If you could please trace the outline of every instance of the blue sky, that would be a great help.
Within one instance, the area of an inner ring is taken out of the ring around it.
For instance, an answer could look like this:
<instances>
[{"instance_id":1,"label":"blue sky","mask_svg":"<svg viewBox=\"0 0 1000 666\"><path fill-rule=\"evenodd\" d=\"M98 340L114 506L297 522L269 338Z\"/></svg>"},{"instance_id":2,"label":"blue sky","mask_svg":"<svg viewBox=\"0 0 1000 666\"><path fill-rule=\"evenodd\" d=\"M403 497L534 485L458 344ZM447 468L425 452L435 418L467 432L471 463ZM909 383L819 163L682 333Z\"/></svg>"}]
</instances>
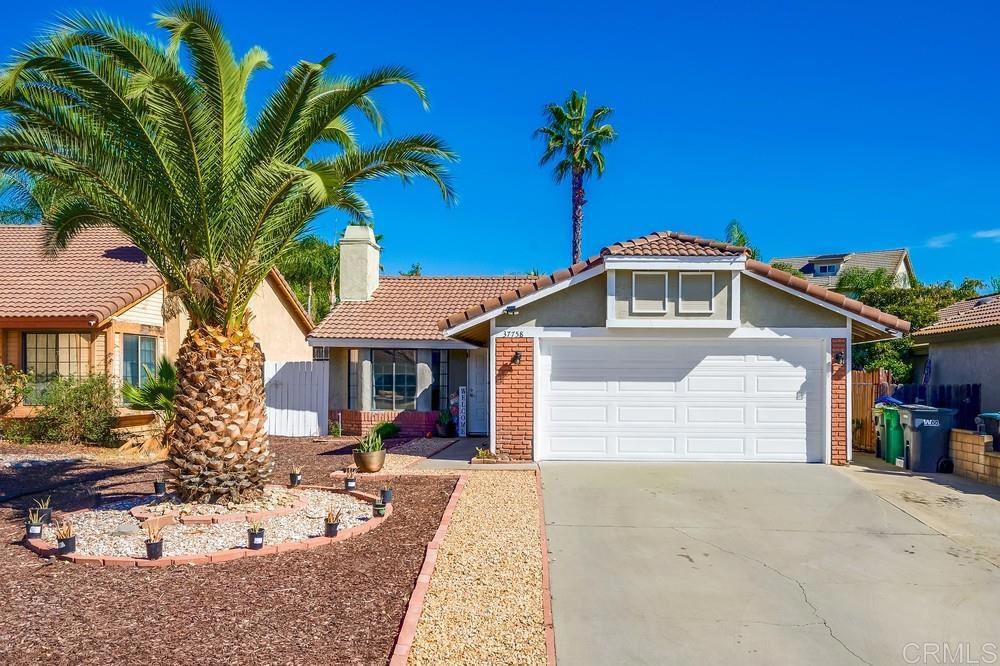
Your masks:
<instances>
[{"instance_id":1,"label":"blue sky","mask_svg":"<svg viewBox=\"0 0 1000 666\"><path fill-rule=\"evenodd\" d=\"M392 273L420 261L426 274L486 274L558 269L570 261L569 189L536 165L540 147L531 135L546 101L561 101L573 87L589 92L592 102L613 106L620 140L607 150L607 176L589 184L584 235L585 254L615 241L663 228L719 238L728 219L740 218L766 257L906 246L911 250L917 273L925 281L1000 274L1000 113L1000 42L995 38L1000 6L990 2L719 2L626 3L310 2L238 1L214 2L238 51L259 44L270 53L274 68L253 80L253 103L258 105L295 61L338 53L335 71L357 75L379 64L402 64L414 70L430 92L432 109L425 113L410 95L392 89L379 97L392 135L429 131L444 137L462 156L453 171L461 202L447 209L429 184L379 184L365 188L385 240L384 266ZM101 10L143 27L159 2L35 0L8 4L0 28L0 43L7 52L31 37L59 12ZM331 238L345 220L330 214L317 222L317 231Z\"/></svg>"}]
</instances>

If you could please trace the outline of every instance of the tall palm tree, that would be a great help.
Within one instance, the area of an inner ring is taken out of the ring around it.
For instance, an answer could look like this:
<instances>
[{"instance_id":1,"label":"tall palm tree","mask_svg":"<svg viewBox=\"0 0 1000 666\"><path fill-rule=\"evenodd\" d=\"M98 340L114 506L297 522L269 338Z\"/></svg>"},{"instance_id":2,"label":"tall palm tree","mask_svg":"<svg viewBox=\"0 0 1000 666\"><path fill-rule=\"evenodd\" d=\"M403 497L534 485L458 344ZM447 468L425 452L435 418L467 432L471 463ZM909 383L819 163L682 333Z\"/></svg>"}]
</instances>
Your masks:
<instances>
[{"instance_id":1,"label":"tall palm tree","mask_svg":"<svg viewBox=\"0 0 1000 666\"><path fill-rule=\"evenodd\" d=\"M736 219L732 219L726 226L725 234L726 242L733 245L747 248L750 252L750 258L759 260L760 256L759 251L756 247L752 245L748 235L741 223Z\"/></svg>"},{"instance_id":2,"label":"tall palm tree","mask_svg":"<svg viewBox=\"0 0 1000 666\"><path fill-rule=\"evenodd\" d=\"M308 314L315 320L326 315L332 295L332 283L338 275L340 254L338 244L330 243L315 234L309 234L299 239L293 252L286 255L278 265L282 273L296 289L302 288L305 292L305 303ZM317 304L316 301L320 296L323 303Z\"/></svg>"},{"instance_id":3,"label":"tall palm tree","mask_svg":"<svg viewBox=\"0 0 1000 666\"><path fill-rule=\"evenodd\" d=\"M605 121L614 113L610 107L603 106L596 108L588 118L587 111L588 97L574 90L563 105L551 103L544 108L546 124L535 131L535 136L545 140L545 148L539 163L543 166L558 157L553 172L556 183L562 182L567 176L571 176L572 214L572 260L574 264L580 261L582 250L583 207L586 202L583 181L595 171L598 177L603 175L605 167L604 147L616 139L617 135L611 124Z\"/></svg>"},{"instance_id":4,"label":"tall palm tree","mask_svg":"<svg viewBox=\"0 0 1000 666\"><path fill-rule=\"evenodd\" d=\"M177 4L153 18L169 39L167 44L102 16L65 18L41 38L22 49L0 77L0 171L52 184L63 193L43 217L54 250L63 247L82 227L112 225L131 239L165 277L172 309L186 308L191 324L177 357L176 419L166 434L170 467L184 499L210 501L258 494L274 466L266 435L261 353L248 327L250 298L272 268L295 246L294 241L319 212L333 207L361 220L370 217L369 205L354 189L361 182L393 176L430 179L448 202L454 195L443 164L455 157L440 139L426 135L392 139L367 148L358 144L347 112L356 112L378 130L383 120L370 94L383 86L402 83L426 104L425 91L404 68L385 67L356 78L327 74L333 57L294 65L253 123L247 116L247 87L254 72L269 65L266 53L256 46L237 59L217 17L202 4Z\"/></svg>"}]
</instances>

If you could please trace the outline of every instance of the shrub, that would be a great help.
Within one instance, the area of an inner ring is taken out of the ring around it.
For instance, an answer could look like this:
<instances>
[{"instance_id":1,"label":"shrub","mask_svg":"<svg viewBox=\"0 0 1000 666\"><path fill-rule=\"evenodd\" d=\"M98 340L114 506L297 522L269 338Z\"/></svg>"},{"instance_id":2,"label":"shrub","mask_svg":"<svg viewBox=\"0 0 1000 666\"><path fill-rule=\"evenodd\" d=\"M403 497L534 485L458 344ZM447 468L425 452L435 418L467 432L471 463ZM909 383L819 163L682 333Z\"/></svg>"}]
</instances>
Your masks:
<instances>
[{"instance_id":1,"label":"shrub","mask_svg":"<svg viewBox=\"0 0 1000 666\"><path fill-rule=\"evenodd\" d=\"M383 449L383 445L382 438L375 429L371 431L371 432L360 440L355 450L361 453L372 453Z\"/></svg>"},{"instance_id":2,"label":"shrub","mask_svg":"<svg viewBox=\"0 0 1000 666\"><path fill-rule=\"evenodd\" d=\"M329 418L328 425L328 435L334 437L340 437L342 433L341 432L341 427L339 422Z\"/></svg>"},{"instance_id":3,"label":"shrub","mask_svg":"<svg viewBox=\"0 0 1000 666\"><path fill-rule=\"evenodd\" d=\"M140 386L135 386L128 384L122 385L122 395L126 403L134 409L155 411L162 418L163 422L169 424L174 418L174 402L178 384L176 368L165 355L160 361L155 375L148 375Z\"/></svg>"},{"instance_id":4,"label":"shrub","mask_svg":"<svg viewBox=\"0 0 1000 666\"><path fill-rule=\"evenodd\" d=\"M40 410L36 417L12 422L8 427L8 435L13 439L21 441L69 441L75 443L89 443L112 445L119 443L119 437L113 430L117 422L117 411L115 403L115 389L109 377L102 374L84 378L59 378L49 382L41 396Z\"/></svg>"},{"instance_id":5,"label":"shrub","mask_svg":"<svg viewBox=\"0 0 1000 666\"><path fill-rule=\"evenodd\" d=\"M400 427L393 423L385 421L379 423L373 428L372 432L378 434L381 439L390 439L396 437L400 432Z\"/></svg>"},{"instance_id":6,"label":"shrub","mask_svg":"<svg viewBox=\"0 0 1000 666\"><path fill-rule=\"evenodd\" d=\"M0 417L7 415L23 400L30 391L29 380L29 375L16 369L11 365L0 365Z\"/></svg>"}]
</instances>

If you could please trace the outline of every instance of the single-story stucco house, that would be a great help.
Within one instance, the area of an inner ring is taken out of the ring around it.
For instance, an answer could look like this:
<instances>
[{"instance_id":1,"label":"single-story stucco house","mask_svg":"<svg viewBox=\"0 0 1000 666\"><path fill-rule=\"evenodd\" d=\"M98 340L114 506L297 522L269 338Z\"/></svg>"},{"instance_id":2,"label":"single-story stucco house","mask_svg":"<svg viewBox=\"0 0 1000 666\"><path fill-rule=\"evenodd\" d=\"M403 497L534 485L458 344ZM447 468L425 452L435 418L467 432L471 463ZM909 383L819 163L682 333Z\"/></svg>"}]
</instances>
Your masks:
<instances>
[{"instance_id":1,"label":"single-story stucco house","mask_svg":"<svg viewBox=\"0 0 1000 666\"><path fill-rule=\"evenodd\" d=\"M520 460L753 460L845 463L851 456L849 369L852 343L900 336L910 323L749 258L746 249L673 232L660 232L607 246L597 256L546 277L386 278L379 275L380 250L370 229L351 226L341 244L341 300L308 338L320 358L330 358L330 418L342 420L346 432L358 433L385 419L417 432L427 430L458 388L466 387L467 432L489 436L491 450Z\"/></svg>"},{"instance_id":2,"label":"single-story stucco house","mask_svg":"<svg viewBox=\"0 0 1000 666\"><path fill-rule=\"evenodd\" d=\"M936 323L914 332L914 353L919 354L914 363L914 381L920 381L924 374L925 358L930 360L929 384L936 385L963 384L981 384L981 407L983 412L994 412L1000 410L1000 384L996 381L1000 373L1000 294L988 294L953 304L938 311Z\"/></svg>"},{"instance_id":3,"label":"single-story stucco house","mask_svg":"<svg viewBox=\"0 0 1000 666\"><path fill-rule=\"evenodd\" d=\"M162 311L165 287L162 276L141 251L115 229L106 227L86 228L74 237L66 248L50 255L44 245L45 229L36 225L0 225L0 362L33 373L39 382L57 376L83 376L104 372L124 383L137 384L155 367L160 356L174 358L189 324L185 313L165 321ZM282 276L274 270L253 296L251 327L267 360L284 361L312 360L312 353L304 338L314 325ZM17 407L11 417L30 416L34 410L31 404Z\"/></svg>"}]
</instances>

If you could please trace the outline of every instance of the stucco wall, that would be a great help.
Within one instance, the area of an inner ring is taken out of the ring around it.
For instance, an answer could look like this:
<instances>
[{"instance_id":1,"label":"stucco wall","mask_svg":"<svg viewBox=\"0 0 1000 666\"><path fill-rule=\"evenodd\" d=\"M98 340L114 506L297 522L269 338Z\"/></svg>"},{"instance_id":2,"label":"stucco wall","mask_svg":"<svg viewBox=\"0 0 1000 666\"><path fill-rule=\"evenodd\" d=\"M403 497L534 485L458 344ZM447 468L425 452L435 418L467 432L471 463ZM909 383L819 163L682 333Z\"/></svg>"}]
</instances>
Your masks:
<instances>
[{"instance_id":1,"label":"stucco wall","mask_svg":"<svg viewBox=\"0 0 1000 666\"><path fill-rule=\"evenodd\" d=\"M741 278L741 327L846 327L846 318L826 308L809 302L797 296L789 294L744 274Z\"/></svg>"},{"instance_id":2,"label":"stucco wall","mask_svg":"<svg viewBox=\"0 0 1000 666\"><path fill-rule=\"evenodd\" d=\"M496 319L496 326L547 326L570 327L605 327L607 310L606 301L606 284L605 275L601 274L545 297L539 300L520 307L517 315L500 314Z\"/></svg>"},{"instance_id":3,"label":"stucco wall","mask_svg":"<svg viewBox=\"0 0 1000 666\"><path fill-rule=\"evenodd\" d=\"M943 342L931 341L929 354L932 364L930 384L981 384L982 411L1000 411L1000 384L997 380L1000 375L1000 333L989 336L975 337ZM919 381L921 376L915 376L914 381Z\"/></svg>"},{"instance_id":4,"label":"stucco wall","mask_svg":"<svg viewBox=\"0 0 1000 666\"><path fill-rule=\"evenodd\" d=\"M633 271L627 270L615 270L615 316L620 319L715 320L729 320L729 294L732 271L715 271L713 306L713 313L683 313L678 310L680 271L667 271L667 301L666 312L660 313L634 312L632 303Z\"/></svg>"},{"instance_id":5,"label":"stucco wall","mask_svg":"<svg viewBox=\"0 0 1000 666\"><path fill-rule=\"evenodd\" d=\"M349 353L348 348L329 348L329 409L348 409Z\"/></svg>"}]
</instances>

